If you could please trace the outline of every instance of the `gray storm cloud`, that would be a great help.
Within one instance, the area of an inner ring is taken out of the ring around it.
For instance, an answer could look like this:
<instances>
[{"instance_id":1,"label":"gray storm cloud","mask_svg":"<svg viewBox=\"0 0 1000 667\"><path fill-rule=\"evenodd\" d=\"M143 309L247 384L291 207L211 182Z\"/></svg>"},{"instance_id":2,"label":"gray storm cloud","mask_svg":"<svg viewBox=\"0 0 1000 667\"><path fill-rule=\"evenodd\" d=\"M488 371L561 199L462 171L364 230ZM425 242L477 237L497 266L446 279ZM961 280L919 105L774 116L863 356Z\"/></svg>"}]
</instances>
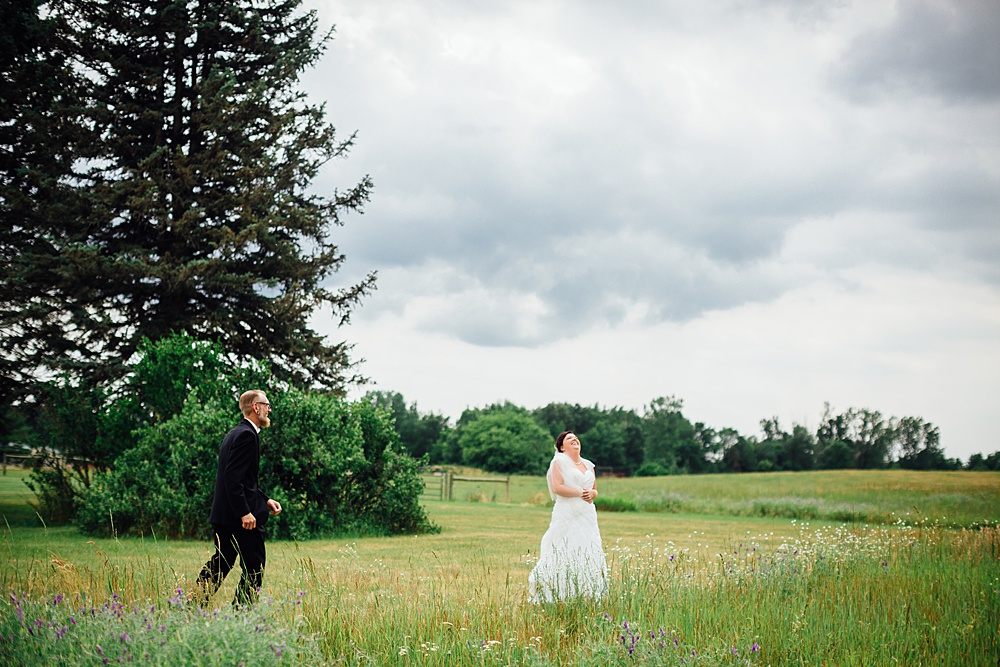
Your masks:
<instances>
[{"instance_id":1,"label":"gray storm cloud","mask_svg":"<svg viewBox=\"0 0 1000 667\"><path fill-rule=\"evenodd\" d=\"M484 13L456 0L427 6L389 2L341 3L323 17L339 24L329 71L310 80L312 93L335 100L330 112L362 130L350 168L373 174L377 191L364 219L348 222L343 239L349 270L380 269L381 293L365 305L363 317L406 313L415 327L485 346L539 346L593 327L690 320L704 313L777 298L788 291L861 263L940 271L962 265L990 279L1000 244L995 215L1000 202L997 117L996 2L905 2L895 6L840 3L699 3L665 10L659 3L589 6L566 3L516 3ZM323 175L333 183L343 170Z\"/></svg>"}]
</instances>

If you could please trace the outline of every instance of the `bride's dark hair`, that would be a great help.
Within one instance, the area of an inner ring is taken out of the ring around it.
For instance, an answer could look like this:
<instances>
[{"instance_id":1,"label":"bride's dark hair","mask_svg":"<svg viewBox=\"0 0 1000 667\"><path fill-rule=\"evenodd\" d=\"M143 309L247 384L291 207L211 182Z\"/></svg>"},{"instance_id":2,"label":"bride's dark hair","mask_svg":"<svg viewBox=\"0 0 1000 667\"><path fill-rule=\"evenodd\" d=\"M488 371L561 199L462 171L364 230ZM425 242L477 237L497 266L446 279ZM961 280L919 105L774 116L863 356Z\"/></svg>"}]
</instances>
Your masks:
<instances>
[{"instance_id":1,"label":"bride's dark hair","mask_svg":"<svg viewBox=\"0 0 1000 667\"><path fill-rule=\"evenodd\" d=\"M557 436L555 443L555 447L558 452L563 452L563 442L566 437L567 436L574 433L571 431L565 431Z\"/></svg>"}]
</instances>

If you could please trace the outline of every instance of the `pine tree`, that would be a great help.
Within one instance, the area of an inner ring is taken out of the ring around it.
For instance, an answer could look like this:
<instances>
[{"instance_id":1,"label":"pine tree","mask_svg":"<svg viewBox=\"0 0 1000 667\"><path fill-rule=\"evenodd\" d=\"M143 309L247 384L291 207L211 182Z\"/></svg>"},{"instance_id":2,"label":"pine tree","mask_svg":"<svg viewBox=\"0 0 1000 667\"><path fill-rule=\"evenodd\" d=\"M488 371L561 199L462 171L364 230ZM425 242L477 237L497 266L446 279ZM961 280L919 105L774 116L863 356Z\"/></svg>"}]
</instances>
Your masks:
<instances>
[{"instance_id":1,"label":"pine tree","mask_svg":"<svg viewBox=\"0 0 1000 667\"><path fill-rule=\"evenodd\" d=\"M317 308L330 307L342 324L375 282L374 272L358 284L335 290L327 283L345 259L328 235L347 212L360 212L373 187L368 176L347 190L321 196L308 191L322 164L347 154L356 137L338 139L322 105L311 105L297 85L300 74L319 59L332 34L318 35L315 13L302 13L299 0L62 0L45 4L43 13L62 30L73 64L73 104L50 105L45 127L75 126L72 173L57 176L61 187L72 191L76 205L64 216L12 243L15 253L43 238L50 239L54 268L48 275L51 285L30 284L39 311L22 317L21 327L11 334L5 319L0 346L9 347L19 335L16 356L23 367L68 368L99 382L118 378L143 338L158 340L175 331L218 342L231 354L267 359L279 377L300 385L339 390L350 378L349 345L328 342L307 323Z\"/></svg>"},{"instance_id":2,"label":"pine tree","mask_svg":"<svg viewBox=\"0 0 1000 667\"><path fill-rule=\"evenodd\" d=\"M0 403L7 405L21 398L47 357L69 354L81 342L61 335L67 313L72 311L82 286L62 280L63 247L80 232L82 201L77 190L69 185L76 156L87 135L77 113L79 82L70 65L72 43L68 43L60 20L55 17L40 18L37 0L0 3L0 187Z\"/></svg>"}]
</instances>

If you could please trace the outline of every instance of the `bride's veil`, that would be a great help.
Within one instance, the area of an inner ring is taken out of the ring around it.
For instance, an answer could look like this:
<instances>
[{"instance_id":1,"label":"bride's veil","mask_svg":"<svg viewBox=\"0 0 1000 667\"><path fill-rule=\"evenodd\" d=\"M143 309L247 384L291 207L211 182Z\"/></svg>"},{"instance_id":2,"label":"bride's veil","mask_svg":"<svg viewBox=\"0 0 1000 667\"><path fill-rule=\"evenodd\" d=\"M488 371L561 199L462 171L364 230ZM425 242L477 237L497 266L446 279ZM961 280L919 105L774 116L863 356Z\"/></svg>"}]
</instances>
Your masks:
<instances>
[{"instance_id":1,"label":"bride's veil","mask_svg":"<svg viewBox=\"0 0 1000 667\"><path fill-rule=\"evenodd\" d=\"M552 477L554 467L558 465L560 470L561 475L564 481L569 479L569 474L576 468L569 456L561 452L556 452L554 455L546 474L546 479L551 499L556 500L556 494L554 490Z\"/></svg>"}]
</instances>

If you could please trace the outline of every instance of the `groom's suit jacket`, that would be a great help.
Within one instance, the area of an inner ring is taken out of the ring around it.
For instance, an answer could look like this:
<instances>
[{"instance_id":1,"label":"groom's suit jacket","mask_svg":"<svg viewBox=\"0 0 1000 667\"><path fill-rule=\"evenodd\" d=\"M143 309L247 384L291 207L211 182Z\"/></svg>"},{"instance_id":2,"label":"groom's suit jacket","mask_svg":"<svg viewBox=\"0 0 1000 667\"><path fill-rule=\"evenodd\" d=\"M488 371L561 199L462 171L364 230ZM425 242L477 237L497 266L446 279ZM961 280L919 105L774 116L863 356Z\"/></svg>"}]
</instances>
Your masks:
<instances>
[{"instance_id":1,"label":"groom's suit jacket","mask_svg":"<svg viewBox=\"0 0 1000 667\"><path fill-rule=\"evenodd\" d=\"M258 527L263 527L269 516L267 504L268 498L259 488L258 481L260 457L259 436L254 425L246 417L226 435L220 448L215 489L209 521L213 524L230 528L242 528L242 517L248 513L254 513Z\"/></svg>"}]
</instances>

